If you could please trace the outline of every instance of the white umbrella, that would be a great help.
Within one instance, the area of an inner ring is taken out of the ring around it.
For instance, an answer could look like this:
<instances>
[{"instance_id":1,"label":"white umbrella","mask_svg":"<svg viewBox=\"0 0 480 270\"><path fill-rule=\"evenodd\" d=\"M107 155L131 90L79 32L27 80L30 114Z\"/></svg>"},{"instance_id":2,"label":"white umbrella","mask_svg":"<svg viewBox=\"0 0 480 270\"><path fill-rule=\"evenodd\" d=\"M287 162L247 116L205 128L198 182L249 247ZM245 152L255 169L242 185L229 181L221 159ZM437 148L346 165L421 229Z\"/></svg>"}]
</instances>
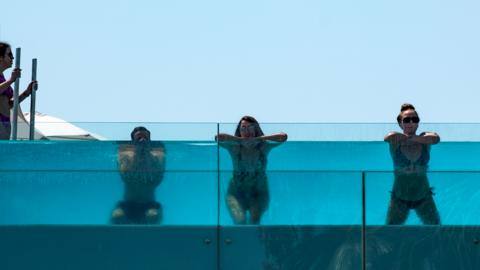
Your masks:
<instances>
[{"instance_id":1,"label":"white umbrella","mask_svg":"<svg viewBox=\"0 0 480 270\"><path fill-rule=\"evenodd\" d=\"M41 113L36 112L35 117L35 126L34 139L37 140L106 140L101 136L97 135L80 128L62 119ZM30 113L28 112L23 114L19 113L18 122L18 129L17 140L29 140L29 125Z\"/></svg>"}]
</instances>

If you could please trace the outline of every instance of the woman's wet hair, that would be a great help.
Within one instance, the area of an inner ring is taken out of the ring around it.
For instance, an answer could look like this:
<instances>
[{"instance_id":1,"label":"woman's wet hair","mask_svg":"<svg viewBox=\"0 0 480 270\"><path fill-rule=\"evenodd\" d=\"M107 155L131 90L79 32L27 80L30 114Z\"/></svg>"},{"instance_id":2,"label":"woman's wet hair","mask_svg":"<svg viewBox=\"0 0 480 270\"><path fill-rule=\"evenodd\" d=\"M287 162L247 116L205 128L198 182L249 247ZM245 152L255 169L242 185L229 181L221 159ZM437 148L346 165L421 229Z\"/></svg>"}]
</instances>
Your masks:
<instances>
[{"instance_id":1,"label":"woman's wet hair","mask_svg":"<svg viewBox=\"0 0 480 270\"><path fill-rule=\"evenodd\" d=\"M419 116L413 105L408 103L405 103L401 105L400 112L398 116L397 117L397 122L400 124L402 120L402 113L405 111L409 110L413 110L418 118Z\"/></svg>"},{"instance_id":2,"label":"woman's wet hair","mask_svg":"<svg viewBox=\"0 0 480 270\"><path fill-rule=\"evenodd\" d=\"M0 57L4 57L8 48L12 48L11 47L8 43L2 42L0 42Z\"/></svg>"},{"instance_id":3,"label":"woman's wet hair","mask_svg":"<svg viewBox=\"0 0 480 270\"><path fill-rule=\"evenodd\" d=\"M147 133L148 135L149 140L150 138L150 131L146 128L142 126L137 126L139 127L135 127L131 133L131 138L133 142L135 134L136 133L140 131L143 131Z\"/></svg>"},{"instance_id":4,"label":"woman's wet hair","mask_svg":"<svg viewBox=\"0 0 480 270\"><path fill-rule=\"evenodd\" d=\"M259 137L264 135L264 134L258 122L254 117L250 116L243 116L238 123L237 127L235 131L235 136L239 137L241 136L240 132L241 122L244 121L254 125L255 129L255 133L254 137Z\"/></svg>"}]
</instances>

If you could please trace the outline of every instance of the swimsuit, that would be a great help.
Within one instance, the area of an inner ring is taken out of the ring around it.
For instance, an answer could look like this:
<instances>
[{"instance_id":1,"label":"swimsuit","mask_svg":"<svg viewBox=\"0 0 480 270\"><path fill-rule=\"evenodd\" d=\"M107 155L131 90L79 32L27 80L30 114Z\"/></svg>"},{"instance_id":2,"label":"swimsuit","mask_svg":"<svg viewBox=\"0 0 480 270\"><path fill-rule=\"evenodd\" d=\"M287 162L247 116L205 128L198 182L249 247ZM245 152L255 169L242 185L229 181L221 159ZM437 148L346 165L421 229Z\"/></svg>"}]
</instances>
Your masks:
<instances>
[{"instance_id":1,"label":"swimsuit","mask_svg":"<svg viewBox=\"0 0 480 270\"><path fill-rule=\"evenodd\" d=\"M250 209L253 206L259 206L262 213L267 207L269 200L269 194L267 182L267 177L265 172L255 172L249 173L243 172L235 172L233 176L230 181L228 188L228 194L236 198L236 199L244 210Z\"/></svg>"},{"instance_id":2,"label":"swimsuit","mask_svg":"<svg viewBox=\"0 0 480 270\"><path fill-rule=\"evenodd\" d=\"M407 158L402 152L399 145L394 151L393 156L392 155L395 169L401 169L410 166L420 166L427 167L430 159L430 154L429 150L430 150L428 145L421 144L422 148L420 157L415 161L412 161Z\"/></svg>"},{"instance_id":3,"label":"swimsuit","mask_svg":"<svg viewBox=\"0 0 480 270\"><path fill-rule=\"evenodd\" d=\"M432 188L429 186L428 179L426 172L430 158L429 146L427 145L421 144L422 147L420 157L415 161L409 160L402 152L399 145L392 153L395 170L394 176L395 176L392 194L392 200L393 200L404 205L409 209L415 209L433 195ZM419 168L419 171L415 171L411 173L400 171L403 169L408 167ZM409 197L416 197L419 199L404 199L405 195Z\"/></svg>"},{"instance_id":4,"label":"swimsuit","mask_svg":"<svg viewBox=\"0 0 480 270\"><path fill-rule=\"evenodd\" d=\"M7 129L10 129L11 128L11 124L10 117L6 116L5 116L2 114L0 114L0 121L3 126Z\"/></svg>"},{"instance_id":5,"label":"swimsuit","mask_svg":"<svg viewBox=\"0 0 480 270\"><path fill-rule=\"evenodd\" d=\"M11 127L10 116L6 116L2 114L0 114L0 121L3 126L7 129L9 130ZM12 88L10 87L9 87L4 91L0 95L5 96L10 100L13 96L14 93ZM2 83L6 81L6 80L3 74L0 74L0 83Z\"/></svg>"},{"instance_id":6,"label":"swimsuit","mask_svg":"<svg viewBox=\"0 0 480 270\"><path fill-rule=\"evenodd\" d=\"M428 194L424 197L421 199L413 201L411 200L407 200L401 199L396 196L394 192L390 192L392 193L391 198L391 200L396 202L397 204L401 204L405 206L406 208L410 210L418 208L420 206L427 201L427 199L433 196L434 195L433 190L433 188L430 188L430 190Z\"/></svg>"},{"instance_id":7,"label":"swimsuit","mask_svg":"<svg viewBox=\"0 0 480 270\"><path fill-rule=\"evenodd\" d=\"M244 210L248 210L253 206L259 206L261 213L267 208L269 200L269 195L266 172L267 160L266 156L269 149L267 144L261 143L256 147L260 154L259 159L257 160L255 168L248 168L251 170L240 170L237 168L234 172L228 187L228 194L234 197L239 203ZM237 154L237 162L241 164L243 157L239 148Z\"/></svg>"},{"instance_id":8,"label":"swimsuit","mask_svg":"<svg viewBox=\"0 0 480 270\"><path fill-rule=\"evenodd\" d=\"M115 207L123 210L127 219L130 223L139 224L143 224L147 223L146 218L146 214L147 210L152 209L159 210L159 217L161 217L162 209L161 204L155 201L147 202L120 201L119 201ZM115 221L112 222L115 223Z\"/></svg>"}]
</instances>

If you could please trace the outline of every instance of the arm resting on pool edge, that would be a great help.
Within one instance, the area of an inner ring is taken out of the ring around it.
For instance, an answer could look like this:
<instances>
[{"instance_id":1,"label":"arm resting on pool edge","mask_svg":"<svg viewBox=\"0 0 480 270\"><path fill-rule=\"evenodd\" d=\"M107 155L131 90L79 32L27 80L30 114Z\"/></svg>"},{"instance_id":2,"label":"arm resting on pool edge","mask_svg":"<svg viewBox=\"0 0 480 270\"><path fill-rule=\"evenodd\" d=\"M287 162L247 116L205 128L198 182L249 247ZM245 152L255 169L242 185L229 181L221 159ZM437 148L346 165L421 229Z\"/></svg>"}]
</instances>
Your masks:
<instances>
[{"instance_id":1,"label":"arm resting on pool edge","mask_svg":"<svg viewBox=\"0 0 480 270\"><path fill-rule=\"evenodd\" d=\"M436 144L440 142L440 138L438 134L434 132L423 132L418 136L414 136L410 138L410 142L411 141L424 144Z\"/></svg>"},{"instance_id":2,"label":"arm resting on pool edge","mask_svg":"<svg viewBox=\"0 0 480 270\"><path fill-rule=\"evenodd\" d=\"M390 132L384 137L384 141L389 143L392 144L397 144L402 142L406 142L408 140L408 136L405 135L405 134L397 132Z\"/></svg>"},{"instance_id":3,"label":"arm resting on pool edge","mask_svg":"<svg viewBox=\"0 0 480 270\"><path fill-rule=\"evenodd\" d=\"M284 142L288 139L288 135L285 133L277 133L279 134L275 134L264 136L259 137L259 139L267 141L267 140L269 141L280 142Z\"/></svg>"}]
</instances>

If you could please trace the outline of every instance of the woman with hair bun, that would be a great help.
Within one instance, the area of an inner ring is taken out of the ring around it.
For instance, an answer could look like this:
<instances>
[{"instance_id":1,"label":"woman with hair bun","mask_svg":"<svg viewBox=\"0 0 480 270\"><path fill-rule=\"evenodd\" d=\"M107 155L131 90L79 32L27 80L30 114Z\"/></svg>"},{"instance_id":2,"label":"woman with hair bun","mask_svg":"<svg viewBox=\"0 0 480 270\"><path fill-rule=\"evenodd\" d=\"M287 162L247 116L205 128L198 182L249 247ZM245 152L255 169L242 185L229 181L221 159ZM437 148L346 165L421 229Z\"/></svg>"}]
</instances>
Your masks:
<instances>
[{"instance_id":1,"label":"woman with hair bun","mask_svg":"<svg viewBox=\"0 0 480 270\"><path fill-rule=\"evenodd\" d=\"M435 225L440 224L440 217L433 198L433 193L428 180L427 175L428 163L430 159L430 145L437 144L440 140L439 135L433 132L423 132L418 135L416 133L420 120L419 116L413 105L408 103L402 105L397 121L403 132L390 132L384 137L384 141L390 143L390 151L394 165L394 182L387 217L387 224L392 225L397 224L403 224L406 220L410 210L415 210L417 214L424 224Z\"/></svg>"}]
</instances>

